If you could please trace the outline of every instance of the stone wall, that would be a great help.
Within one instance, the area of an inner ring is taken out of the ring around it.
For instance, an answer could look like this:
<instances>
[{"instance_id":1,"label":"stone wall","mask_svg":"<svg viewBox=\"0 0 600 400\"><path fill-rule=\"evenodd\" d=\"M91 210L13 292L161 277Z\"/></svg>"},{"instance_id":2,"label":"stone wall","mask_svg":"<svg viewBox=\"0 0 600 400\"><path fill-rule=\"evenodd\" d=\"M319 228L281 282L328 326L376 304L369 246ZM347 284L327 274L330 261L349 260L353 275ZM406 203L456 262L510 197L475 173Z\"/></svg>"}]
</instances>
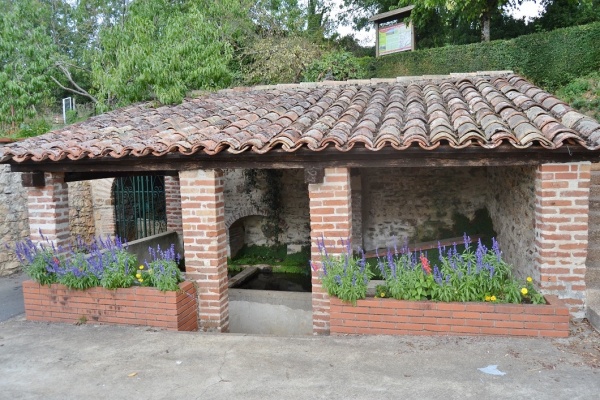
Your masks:
<instances>
[{"instance_id":1,"label":"stone wall","mask_svg":"<svg viewBox=\"0 0 600 400\"><path fill-rule=\"evenodd\" d=\"M68 184L69 196L69 219L72 241L79 237L86 243L90 243L95 234L94 214L94 210L91 192L91 186L90 181L81 181L79 182L72 182Z\"/></svg>"},{"instance_id":2,"label":"stone wall","mask_svg":"<svg viewBox=\"0 0 600 400\"><path fill-rule=\"evenodd\" d=\"M114 203L112 193L114 178L107 178L91 181L91 189L93 205L93 216L95 228L95 232L97 236L115 235L115 222Z\"/></svg>"},{"instance_id":3,"label":"stone wall","mask_svg":"<svg viewBox=\"0 0 600 400\"><path fill-rule=\"evenodd\" d=\"M535 218L535 167L527 166L523 167L488 167L488 209L492 218L500 247L503 253L504 260L514 266L516 275L520 277L533 276L538 282L539 278L534 266Z\"/></svg>"},{"instance_id":4,"label":"stone wall","mask_svg":"<svg viewBox=\"0 0 600 400\"><path fill-rule=\"evenodd\" d=\"M0 276L11 274L18 271L19 264L13 251L4 249L6 245L14 249L16 242L23 240L29 235L29 230L27 206L27 190L21 186L21 173L11 173L9 165L0 165L0 246L3 246L0 250Z\"/></svg>"},{"instance_id":5,"label":"stone wall","mask_svg":"<svg viewBox=\"0 0 600 400\"><path fill-rule=\"evenodd\" d=\"M244 242L249 245L261 245L270 244L265 233L265 229L268 222L269 206L263 201L267 186L264 172L260 171L256 173L256 181L254 185L250 185L242 169L230 169L224 171L225 216L227 228L235 227L237 236L241 223L244 234ZM307 186L304 182L304 171L299 169L281 170L281 209L280 213L281 219L279 227L281 231L278 238L280 242L288 245L288 252L294 252L299 251L301 246L309 244L309 236L310 232L308 210L308 195Z\"/></svg>"},{"instance_id":6,"label":"stone wall","mask_svg":"<svg viewBox=\"0 0 600 400\"><path fill-rule=\"evenodd\" d=\"M444 231L451 229L454 223L453 217L456 212L472 220L476 211L486 207L487 177L485 168L396 168L390 169L375 168L360 170L362 181L362 227L363 245L366 250L372 250L378 247L384 247L416 242L443 239ZM359 212L353 208L353 212Z\"/></svg>"}]
</instances>

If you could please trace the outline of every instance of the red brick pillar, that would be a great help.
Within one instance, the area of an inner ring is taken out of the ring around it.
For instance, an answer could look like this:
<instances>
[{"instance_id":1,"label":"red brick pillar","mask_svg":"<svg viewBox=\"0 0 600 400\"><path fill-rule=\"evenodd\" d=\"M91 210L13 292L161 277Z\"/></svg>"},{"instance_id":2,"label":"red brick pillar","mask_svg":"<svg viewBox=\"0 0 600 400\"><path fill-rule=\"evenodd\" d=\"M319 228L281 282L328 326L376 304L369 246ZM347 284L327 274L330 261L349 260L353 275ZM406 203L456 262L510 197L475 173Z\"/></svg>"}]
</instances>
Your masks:
<instances>
[{"instance_id":1,"label":"red brick pillar","mask_svg":"<svg viewBox=\"0 0 600 400\"><path fill-rule=\"evenodd\" d=\"M341 254L346 250L341 241L352 240L352 222L350 174L350 168L326 168L323 183L317 184L309 184L311 239L311 258L313 266L318 271L312 270L312 296L313 318L313 334L329 334L329 314L330 304L329 297L322 287L320 278L321 274L320 253L316 242L323 238L329 254Z\"/></svg>"},{"instance_id":2,"label":"red brick pillar","mask_svg":"<svg viewBox=\"0 0 600 400\"><path fill-rule=\"evenodd\" d=\"M181 237L183 234L182 220L181 211L181 204L180 183L179 176L164 176L165 190L166 209L167 225L167 231L176 231Z\"/></svg>"},{"instance_id":3,"label":"red brick pillar","mask_svg":"<svg viewBox=\"0 0 600 400\"><path fill-rule=\"evenodd\" d=\"M59 253L65 253L70 243L69 211L68 194L68 185L64 181L64 174L58 173L44 173L44 186L40 187L28 187L28 210L30 233L30 237L34 242L45 243L45 238L55 245Z\"/></svg>"},{"instance_id":4,"label":"red brick pillar","mask_svg":"<svg viewBox=\"0 0 600 400\"><path fill-rule=\"evenodd\" d=\"M563 299L570 308L571 314L574 318L584 318L586 261L588 244L588 224L590 177L590 162L578 162L580 163L545 164L538 167L536 173L535 246L535 258L537 278L544 294L554 294Z\"/></svg>"},{"instance_id":5,"label":"red brick pillar","mask_svg":"<svg viewBox=\"0 0 600 400\"><path fill-rule=\"evenodd\" d=\"M213 331L227 332L229 327L227 261L227 245L224 212L223 174L221 170L192 170L179 172L180 181L183 234L186 273L187 277L196 281L199 285L200 329Z\"/></svg>"}]
</instances>

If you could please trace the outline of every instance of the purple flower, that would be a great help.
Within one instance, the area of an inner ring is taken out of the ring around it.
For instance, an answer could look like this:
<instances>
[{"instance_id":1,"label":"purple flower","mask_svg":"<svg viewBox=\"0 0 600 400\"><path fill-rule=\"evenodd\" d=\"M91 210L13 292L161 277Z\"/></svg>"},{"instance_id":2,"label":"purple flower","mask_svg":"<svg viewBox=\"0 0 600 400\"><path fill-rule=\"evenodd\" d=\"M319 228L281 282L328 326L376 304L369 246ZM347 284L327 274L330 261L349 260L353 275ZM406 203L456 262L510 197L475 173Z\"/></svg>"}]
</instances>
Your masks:
<instances>
[{"instance_id":1,"label":"purple flower","mask_svg":"<svg viewBox=\"0 0 600 400\"><path fill-rule=\"evenodd\" d=\"M436 264L435 266L434 264L433 272L434 280L439 284L437 285L442 285L443 283L443 278L441 272Z\"/></svg>"},{"instance_id":2,"label":"purple flower","mask_svg":"<svg viewBox=\"0 0 600 400\"><path fill-rule=\"evenodd\" d=\"M492 238L492 249L494 252L499 263L501 260L501 253L500 249L499 244L495 238Z\"/></svg>"}]
</instances>

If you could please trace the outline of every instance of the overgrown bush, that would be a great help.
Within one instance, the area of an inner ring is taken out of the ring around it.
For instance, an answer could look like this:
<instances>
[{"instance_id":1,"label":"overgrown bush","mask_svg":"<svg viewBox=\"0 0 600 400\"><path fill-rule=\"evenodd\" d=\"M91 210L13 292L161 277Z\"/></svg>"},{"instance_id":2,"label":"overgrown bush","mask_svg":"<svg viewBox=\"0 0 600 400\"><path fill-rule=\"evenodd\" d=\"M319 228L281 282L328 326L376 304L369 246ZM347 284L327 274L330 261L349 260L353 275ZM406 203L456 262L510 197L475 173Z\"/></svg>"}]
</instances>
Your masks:
<instances>
[{"instance_id":1,"label":"overgrown bush","mask_svg":"<svg viewBox=\"0 0 600 400\"><path fill-rule=\"evenodd\" d=\"M16 132L15 137L20 138L34 137L46 133L51 130L52 126L46 119L42 118L38 118L36 119L30 120L21 124L18 131Z\"/></svg>"},{"instance_id":2,"label":"overgrown bush","mask_svg":"<svg viewBox=\"0 0 600 400\"><path fill-rule=\"evenodd\" d=\"M598 70L600 66L600 22L592 24L521 36L511 40L496 41L458 46L450 46L411 52L405 52L378 58L376 65L376 77L389 77L434 74L448 74L452 72L469 72L510 69L525 76L537 84L553 90L575 78Z\"/></svg>"},{"instance_id":3,"label":"overgrown bush","mask_svg":"<svg viewBox=\"0 0 600 400\"><path fill-rule=\"evenodd\" d=\"M557 90L556 95L571 105L578 110L596 119L600 119L600 72L596 72L591 74L577 78Z\"/></svg>"},{"instance_id":4,"label":"overgrown bush","mask_svg":"<svg viewBox=\"0 0 600 400\"><path fill-rule=\"evenodd\" d=\"M374 63L374 58L370 57L355 57L352 53L344 51L333 51L326 54L320 58L312 62L305 70L303 74L303 81L312 82L322 81L326 79L331 80L342 81L350 79L362 79L371 77Z\"/></svg>"}]
</instances>

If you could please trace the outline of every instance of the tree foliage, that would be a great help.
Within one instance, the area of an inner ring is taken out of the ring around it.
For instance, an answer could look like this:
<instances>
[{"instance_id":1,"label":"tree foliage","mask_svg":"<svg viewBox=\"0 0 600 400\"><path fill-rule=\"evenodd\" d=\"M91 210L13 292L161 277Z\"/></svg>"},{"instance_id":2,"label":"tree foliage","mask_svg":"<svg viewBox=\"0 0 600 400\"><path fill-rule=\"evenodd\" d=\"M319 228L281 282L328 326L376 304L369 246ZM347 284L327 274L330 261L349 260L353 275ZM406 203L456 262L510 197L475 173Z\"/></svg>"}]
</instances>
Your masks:
<instances>
[{"instance_id":1,"label":"tree foliage","mask_svg":"<svg viewBox=\"0 0 600 400\"><path fill-rule=\"evenodd\" d=\"M93 82L97 89L99 101L105 108L153 98L161 103L179 103L190 89L213 89L227 86L232 81L232 72L229 67L232 56L232 46L227 40L235 31L233 24L223 23L207 16L216 11L210 4L220 8L228 6L230 10L240 6L240 1L208 2L156 0L134 2L123 23L102 31L100 35L101 50L93 64Z\"/></svg>"},{"instance_id":2,"label":"tree foliage","mask_svg":"<svg viewBox=\"0 0 600 400\"><path fill-rule=\"evenodd\" d=\"M45 72L51 65L51 55L54 49L52 41L46 34L45 14L48 10L39 0L1 0L0 5L3 9L0 20L0 127L12 134L18 129L19 124L27 118L35 115L37 106L50 96L49 82Z\"/></svg>"}]
</instances>

